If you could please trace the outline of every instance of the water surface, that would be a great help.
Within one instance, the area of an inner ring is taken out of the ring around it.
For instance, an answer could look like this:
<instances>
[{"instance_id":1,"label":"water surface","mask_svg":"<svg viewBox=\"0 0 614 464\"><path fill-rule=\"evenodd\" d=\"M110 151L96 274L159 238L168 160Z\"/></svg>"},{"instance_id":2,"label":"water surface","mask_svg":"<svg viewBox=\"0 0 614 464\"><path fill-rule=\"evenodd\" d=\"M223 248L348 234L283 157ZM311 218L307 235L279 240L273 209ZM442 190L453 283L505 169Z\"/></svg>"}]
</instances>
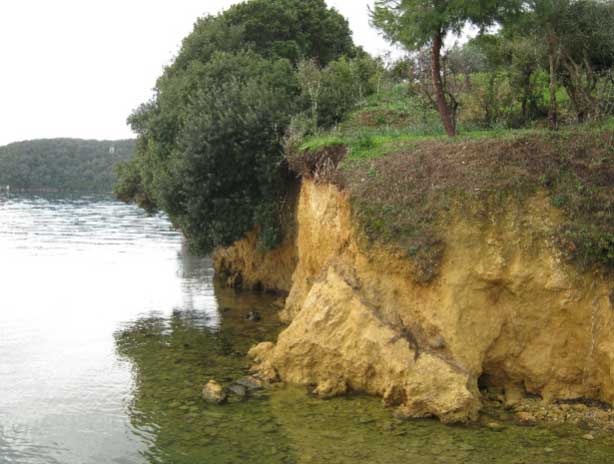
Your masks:
<instances>
[{"instance_id":1,"label":"water surface","mask_svg":"<svg viewBox=\"0 0 614 464\"><path fill-rule=\"evenodd\" d=\"M586 431L571 427L518 427L509 422L501 433L480 427L446 427L433 420L400 421L376 399L357 396L326 401L316 400L300 388L284 388L265 393L246 401L208 407L199 398L201 386L211 378L226 384L247 373L246 351L257 341L274 340L280 329L274 297L247 293L239 294L215 286L210 260L191 257L163 215L148 216L137 209L104 197L0 197L0 463L65 463L69 464L110 463L367 463L605 463L614 460L614 438L597 431L593 442L580 438ZM261 322L248 321L245 316L254 309L264 316Z\"/></svg>"}]
</instances>

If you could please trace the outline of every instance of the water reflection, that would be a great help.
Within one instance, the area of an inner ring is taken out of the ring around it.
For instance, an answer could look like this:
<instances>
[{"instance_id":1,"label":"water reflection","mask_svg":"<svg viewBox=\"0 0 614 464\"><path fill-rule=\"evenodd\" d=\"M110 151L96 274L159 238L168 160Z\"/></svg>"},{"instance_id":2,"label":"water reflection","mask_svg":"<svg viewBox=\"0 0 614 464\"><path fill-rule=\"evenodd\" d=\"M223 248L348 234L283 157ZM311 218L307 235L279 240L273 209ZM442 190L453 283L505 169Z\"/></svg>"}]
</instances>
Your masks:
<instances>
[{"instance_id":1,"label":"water reflection","mask_svg":"<svg viewBox=\"0 0 614 464\"><path fill-rule=\"evenodd\" d=\"M165 320L176 310L196 314L203 324L218 325L219 317L210 280L211 267L201 261L203 271L196 271L197 263L178 272L178 263L186 263L181 238L162 215L148 216L136 208L118 203L109 198L11 196L0 201L0 462L31 463L57 463L148 462L141 456L147 445L133 430L127 408L132 401L133 382L132 364L117 357L113 335L121 324L155 314Z\"/></svg>"},{"instance_id":2,"label":"water reflection","mask_svg":"<svg viewBox=\"0 0 614 464\"><path fill-rule=\"evenodd\" d=\"M254 398L244 403L233 403L223 406L208 406L199 398L202 387L210 378L228 383L248 373L248 364L245 357L246 352L256 340L273 340L279 329L272 297L242 294L216 289L217 304L226 310L218 325L212 324L208 315L194 310L177 310L167 319L152 315L129 324L116 334L118 353L133 363L135 380L134 397L130 410L132 425L150 444L145 454L150 462L188 463L193 462L274 462L264 460L274 447L286 456L281 462L286 462L288 450L282 449L283 436L263 433L262 425L271 422L270 406L265 397ZM246 319L248 312L254 310L261 312L262 321L255 323Z\"/></svg>"},{"instance_id":3,"label":"water reflection","mask_svg":"<svg viewBox=\"0 0 614 464\"><path fill-rule=\"evenodd\" d=\"M168 321L154 316L128 325L116 335L118 353L133 363L135 379L134 400L130 407L133 426L149 443L145 456L150 462L161 463L310 463L393 463L410 461L417 464L564 463L606 463L612 457L614 440L603 433L597 443L580 439L584 431L571 427L519 427L510 422L502 432L478 426L449 427L432 420L405 421L397 419L375 399L362 396L353 396L324 401L309 396L304 388L278 388L245 402L236 401L224 406L206 405L199 397L201 386L212 378L227 384L248 372L245 352L255 341L272 339L279 330L272 301L247 294L236 294L216 287L217 302L225 309L218 328L209 327L204 319L177 310ZM247 312L255 309L263 313L263 323L258 325L245 319Z\"/></svg>"}]
</instances>

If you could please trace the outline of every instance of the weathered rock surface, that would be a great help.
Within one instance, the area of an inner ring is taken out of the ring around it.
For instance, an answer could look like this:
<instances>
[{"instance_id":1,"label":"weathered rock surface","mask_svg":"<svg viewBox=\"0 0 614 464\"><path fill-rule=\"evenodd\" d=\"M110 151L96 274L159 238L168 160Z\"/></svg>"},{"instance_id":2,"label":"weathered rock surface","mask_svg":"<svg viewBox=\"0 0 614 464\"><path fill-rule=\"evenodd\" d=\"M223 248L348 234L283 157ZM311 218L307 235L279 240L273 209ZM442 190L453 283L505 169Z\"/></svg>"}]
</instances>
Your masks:
<instances>
[{"instance_id":1,"label":"weathered rock surface","mask_svg":"<svg viewBox=\"0 0 614 464\"><path fill-rule=\"evenodd\" d=\"M475 417L479 404L476 394L470 390L471 379L469 373L437 356L424 352L418 355L409 341L397 335L398 331L379 318L376 310L365 305L353 289L331 267L325 280L314 285L304 304L304 309L297 315L288 329L281 334L276 345L262 343L249 352L260 363L256 369L270 376L278 376L287 382L316 385L314 393L326 397L345 393L349 390L363 391L382 396L388 405L401 406L406 414L415 417L435 415L445 421L457 421Z\"/></svg>"},{"instance_id":2,"label":"weathered rock surface","mask_svg":"<svg viewBox=\"0 0 614 464\"><path fill-rule=\"evenodd\" d=\"M210 380L203 388L202 392L202 396L205 401L209 403L220 404L224 404L227 400L227 394L224 388L218 383L214 380Z\"/></svg>"},{"instance_id":3,"label":"weathered rock surface","mask_svg":"<svg viewBox=\"0 0 614 464\"><path fill-rule=\"evenodd\" d=\"M248 236L231 247L217 250L215 256L215 269L226 285L232 288L262 290L273 290L287 293L292 286L292 276L297 263L295 242L290 235L276 250L269 252L259 251L258 242L258 235L252 231Z\"/></svg>"},{"instance_id":4,"label":"weathered rock surface","mask_svg":"<svg viewBox=\"0 0 614 464\"><path fill-rule=\"evenodd\" d=\"M398 406L400 412L412 416L434 415L447 422L473 420L480 406L479 381L501 391L511 408L528 393L539 395L546 400L586 398L614 404L614 309L609 297L614 285L612 278L583 272L565 263L550 238L561 220L545 195L537 195L523 205L509 204L505 210L479 216L453 211L446 226L446 248L438 279L425 286L412 279L413 267L406 254L373 246L367 247L351 223L349 201L333 186L304 181L298 201L294 249L296 260L293 267L291 283L272 273L272 283L289 292L282 315L290 324L275 343L260 344L250 352L262 377L315 386L317 395L328 396L355 390L382 396L387 404ZM244 243L224 255L242 256L226 266L242 270L243 279L252 280L250 266L242 267L241 261L250 262L250 248Z\"/></svg>"}]
</instances>

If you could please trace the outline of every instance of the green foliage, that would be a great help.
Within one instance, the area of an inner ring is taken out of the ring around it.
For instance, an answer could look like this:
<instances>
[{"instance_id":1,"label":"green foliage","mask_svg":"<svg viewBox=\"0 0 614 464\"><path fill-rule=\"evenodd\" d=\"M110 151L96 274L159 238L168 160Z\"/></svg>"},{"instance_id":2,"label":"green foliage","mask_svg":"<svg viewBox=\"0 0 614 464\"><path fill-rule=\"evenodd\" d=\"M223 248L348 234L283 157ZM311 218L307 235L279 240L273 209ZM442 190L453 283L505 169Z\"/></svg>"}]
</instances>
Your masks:
<instances>
[{"instance_id":1,"label":"green foliage","mask_svg":"<svg viewBox=\"0 0 614 464\"><path fill-rule=\"evenodd\" d=\"M444 36L449 33L460 33L467 24L472 24L483 27L492 24L506 14L519 9L520 1L483 0L477 1L455 0L445 2L429 0L377 0L372 15L374 25L383 31L386 36L392 41L401 44L410 50L418 50L431 43L434 37L439 34Z\"/></svg>"},{"instance_id":2,"label":"green foliage","mask_svg":"<svg viewBox=\"0 0 614 464\"><path fill-rule=\"evenodd\" d=\"M0 186L10 185L13 190L87 192L110 192L116 180L114 169L115 164L131 159L134 152L134 140L104 141L69 139L46 139L14 143L0 148Z\"/></svg>"},{"instance_id":3,"label":"green foliage","mask_svg":"<svg viewBox=\"0 0 614 464\"><path fill-rule=\"evenodd\" d=\"M311 119L311 128L312 132L319 127L328 128L342 121L357 104L376 91L380 77L383 72L383 65L366 54L357 58L351 59L344 57L330 63L321 70L313 60L300 62L298 68L298 78L305 107L309 108L308 112Z\"/></svg>"},{"instance_id":4,"label":"green foliage","mask_svg":"<svg viewBox=\"0 0 614 464\"><path fill-rule=\"evenodd\" d=\"M162 198L164 207L197 249L205 252L219 245L230 245L257 224L261 226L264 242L270 246L275 245L278 234L271 232L280 221L276 207L285 193L283 157L281 142L284 128L288 125L290 116L287 109L292 107L296 92L293 70L285 60L274 63L249 55L219 55L206 66L228 68L237 66L231 74L235 79L228 79L228 73L206 80L204 88L196 94L187 110L188 115L178 141L179 150L173 158L173 169L162 188L167 194Z\"/></svg>"},{"instance_id":5,"label":"green foliage","mask_svg":"<svg viewBox=\"0 0 614 464\"><path fill-rule=\"evenodd\" d=\"M337 68L344 66L342 56L364 59L352 42L347 21L322 0L251 0L234 6L217 16L209 16L198 20L192 33L186 38L176 59L158 80L154 99L138 108L128 120L139 136L136 162L120 167L121 182L115 190L119 197L162 208L186 236L196 251L206 253L218 246L226 246L243 237L247 231L259 227L261 246L271 249L280 239L280 209L290 183L283 154L284 135L294 117L304 114L319 98L312 95L306 98L308 82L296 70L302 60L310 61L313 75L322 79L324 92L331 94L331 86L343 83ZM315 112L324 122L341 117L354 100L349 101L347 90L334 88L342 94L337 101L340 106L332 117L326 108Z\"/></svg>"},{"instance_id":6,"label":"green foliage","mask_svg":"<svg viewBox=\"0 0 614 464\"><path fill-rule=\"evenodd\" d=\"M138 166L139 161L136 157L130 160L118 162L115 166L115 171L117 179L113 188L113 193L115 197L124 202L134 202L140 207L148 211L154 211L156 207L154 202L143 189L143 181L141 175L141 171Z\"/></svg>"},{"instance_id":7,"label":"green foliage","mask_svg":"<svg viewBox=\"0 0 614 464\"><path fill-rule=\"evenodd\" d=\"M351 34L347 20L335 10L327 8L325 0L251 0L236 4L217 16L208 16L197 20L193 33L184 39L182 48L170 71L188 68L195 61L205 63L217 52L235 52L248 50L270 59L286 58L296 65L303 58L312 58L322 67L341 56L352 56L357 52L351 39Z\"/></svg>"}]
</instances>

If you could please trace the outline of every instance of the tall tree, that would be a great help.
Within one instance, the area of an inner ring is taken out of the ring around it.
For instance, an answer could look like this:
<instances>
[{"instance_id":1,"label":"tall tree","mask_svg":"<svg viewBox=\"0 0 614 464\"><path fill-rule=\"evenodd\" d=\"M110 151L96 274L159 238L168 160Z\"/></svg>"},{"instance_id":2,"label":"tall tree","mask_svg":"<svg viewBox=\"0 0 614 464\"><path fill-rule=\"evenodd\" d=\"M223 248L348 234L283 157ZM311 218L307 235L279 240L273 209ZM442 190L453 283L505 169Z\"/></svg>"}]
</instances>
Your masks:
<instances>
[{"instance_id":1,"label":"tall tree","mask_svg":"<svg viewBox=\"0 0 614 464\"><path fill-rule=\"evenodd\" d=\"M136 160L120 168L116 194L125 200L134 200L145 206L163 209L188 238L194 249L206 254L217 246L229 245L257 226L262 246L273 247L280 238L281 214L284 198L291 181L284 162L282 140L293 116L303 110L301 91L297 77L296 65L303 60L311 60L321 66L330 66L343 56L354 56L360 52L353 44L347 21L323 0L249 0L235 5L218 15L199 19L190 35L185 38L175 61L166 68L156 85L154 98L134 111L128 121L138 136Z\"/></svg>"},{"instance_id":2,"label":"tall tree","mask_svg":"<svg viewBox=\"0 0 614 464\"><path fill-rule=\"evenodd\" d=\"M375 7L371 13L372 22L391 42L400 44L409 50L414 51L430 45L431 57L431 73L436 105L446 132L451 137L457 134L456 126L449 103L446 98L442 74L441 53L446 36L451 33L460 33L469 23L484 29L502 17L518 9L520 2L515 0L477 0L473 1L461 0L376 0Z\"/></svg>"}]
</instances>

